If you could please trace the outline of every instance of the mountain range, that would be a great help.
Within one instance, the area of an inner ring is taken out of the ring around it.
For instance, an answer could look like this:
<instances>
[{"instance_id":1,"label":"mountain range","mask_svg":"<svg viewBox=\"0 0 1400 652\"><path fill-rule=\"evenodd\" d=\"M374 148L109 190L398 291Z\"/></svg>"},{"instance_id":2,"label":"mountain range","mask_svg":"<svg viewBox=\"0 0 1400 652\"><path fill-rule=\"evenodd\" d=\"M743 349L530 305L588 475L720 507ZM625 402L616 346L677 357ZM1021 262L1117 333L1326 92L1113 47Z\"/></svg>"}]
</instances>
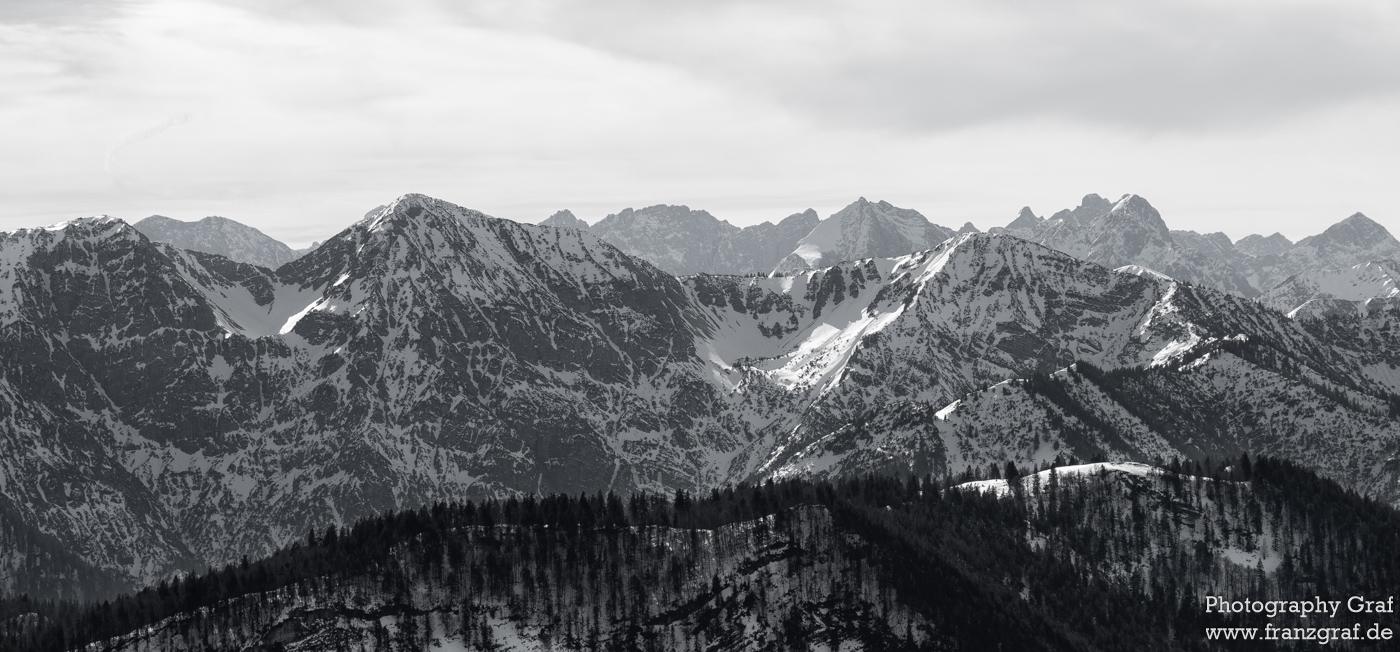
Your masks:
<instances>
[{"instance_id":1,"label":"mountain range","mask_svg":"<svg viewBox=\"0 0 1400 652\"><path fill-rule=\"evenodd\" d=\"M55 576L139 585L182 570L261 556L307 531L441 500L533 493L700 491L730 483L799 476L839 478L868 473L954 474L1008 461L1031 467L1062 456L1124 460L1232 458L1247 450L1297 461L1385 502L1400 502L1399 309L1373 300L1369 308L1299 320L1237 293L1133 269L1118 271L1006 233L962 233L913 254L851 260L772 276L695 274L679 278L585 230L513 223L422 195L405 195L276 270L159 243L115 218L89 218L0 238L0 416L8 434L0 440L0 514L24 552L0 567L3 586L33 586L35 561L57 546L75 555ZM1089 221L1109 244L1108 216L1126 232L1156 213L1131 195ZM1356 252L1337 244L1367 225L1354 219L1297 245L1313 259ZM840 223L868 224L898 213L886 204L859 203ZM872 243L867 231L842 229L829 251Z\"/></svg>"},{"instance_id":2,"label":"mountain range","mask_svg":"<svg viewBox=\"0 0 1400 652\"><path fill-rule=\"evenodd\" d=\"M1400 258L1400 243L1380 225L1359 213L1295 244L1277 232L1271 236L1249 235L1234 243L1223 233L1202 234L1168 228L1158 211L1140 196L1126 195L1116 203L1090 193L1077 208L1060 210L1049 218L1040 218L1027 206L1005 227L994 227L990 232L1011 234L1105 266L1156 273L1187 282L1210 285L1244 297L1259 298L1300 273L1328 272ZM931 223L916 211L861 198L822 221L811 208L774 224L769 222L740 229L701 210L680 206L658 205L611 214L592 226L563 209L539 224L590 231L629 255L644 259L672 275L715 274L730 275L775 274L826 267L845 261L905 255L930 248L955 235L979 231L970 222L956 230ZM151 240L273 269L317 247L294 250L255 229L219 216L187 223L153 215L133 225ZM1269 304L1288 312L1302 304L1283 306L1276 297ZM373 215L385 207L380 205L365 215Z\"/></svg>"},{"instance_id":3,"label":"mountain range","mask_svg":"<svg viewBox=\"0 0 1400 652\"><path fill-rule=\"evenodd\" d=\"M1255 234L1233 243L1224 233L1201 234L1191 231L1170 230L1156 209L1140 196L1126 195L1116 203L1090 193L1077 208L1061 210L1048 218L1037 217L1027 206L1001 231L1063 251L1079 258L1114 268L1132 265L1152 270L1182 281L1210 285L1244 297L1258 297L1299 273L1341 269L1370 262L1400 258L1400 243L1382 226L1358 212L1320 233L1293 243L1278 233L1266 238Z\"/></svg>"},{"instance_id":4,"label":"mountain range","mask_svg":"<svg viewBox=\"0 0 1400 652\"><path fill-rule=\"evenodd\" d=\"M692 210L685 206L655 205L638 210L628 209L608 216L590 227L566 211L558 213L541 224L585 229L630 255L647 260L668 273L679 275L702 273L747 274L768 272L820 223L817 213L811 209L790 216L775 224L768 222L740 229L701 210Z\"/></svg>"}]
</instances>

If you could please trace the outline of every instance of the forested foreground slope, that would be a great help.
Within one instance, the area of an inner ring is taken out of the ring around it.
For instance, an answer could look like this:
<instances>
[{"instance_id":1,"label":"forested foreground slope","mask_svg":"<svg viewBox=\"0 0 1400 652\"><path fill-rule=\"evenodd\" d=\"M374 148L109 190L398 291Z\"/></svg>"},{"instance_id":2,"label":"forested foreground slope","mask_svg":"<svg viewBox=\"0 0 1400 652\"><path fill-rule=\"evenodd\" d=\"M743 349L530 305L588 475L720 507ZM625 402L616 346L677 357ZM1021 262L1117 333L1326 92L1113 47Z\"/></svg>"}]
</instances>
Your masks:
<instances>
[{"instance_id":1,"label":"forested foreground slope","mask_svg":"<svg viewBox=\"0 0 1400 652\"><path fill-rule=\"evenodd\" d=\"M1021 468L997 471L1015 480L868 477L834 483L794 480L676 497L602 495L447 504L371 518L343 530L330 529L269 557L150 588L136 595L90 607L11 600L0 611L0 648L8 650L378 650L479 649L643 650L916 649L959 650L1205 650L1204 628L1238 623L1203 613L1204 596L1269 599L1393 595L1400 586L1400 513L1290 463L1265 458L1229 466L1098 464L1064 466L1021 477Z\"/></svg>"}]
</instances>

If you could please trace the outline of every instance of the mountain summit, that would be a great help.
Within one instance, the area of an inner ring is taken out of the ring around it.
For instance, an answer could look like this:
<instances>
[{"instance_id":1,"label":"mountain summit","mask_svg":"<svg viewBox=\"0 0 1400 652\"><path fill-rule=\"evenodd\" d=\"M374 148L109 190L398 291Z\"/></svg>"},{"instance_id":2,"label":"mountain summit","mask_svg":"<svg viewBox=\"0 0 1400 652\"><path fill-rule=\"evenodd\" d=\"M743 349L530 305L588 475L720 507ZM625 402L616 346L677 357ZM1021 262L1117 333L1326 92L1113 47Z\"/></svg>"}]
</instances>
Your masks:
<instances>
[{"instance_id":1,"label":"mountain summit","mask_svg":"<svg viewBox=\"0 0 1400 652\"><path fill-rule=\"evenodd\" d=\"M220 255L232 260L274 269L297 258L298 253L286 245L254 228L224 217L212 216L193 222L186 222L154 214L133 224L136 229L154 241L167 243L178 248Z\"/></svg>"},{"instance_id":2,"label":"mountain summit","mask_svg":"<svg viewBox=\"0 0 1400 652\"><path fill-rule=\"evenodd\" d=\"M1159 212L1144 197L1126 194L1117 202L1109 202L1096 194L1089 194L1077 208L1062 210L1041 221L1026 207L1003 231L1109 267L1138 266L1189 282L1210 285L1244 297L1256 297L1294 275L1302 272L1344 269L1367 262L1400 259L1400 242L1379 224L1359 212L1329 227L1322 233L1293 243L1277 232L1267 238L1253 234L1233 243L1225 234L1170 230Z\"/></svg>"},{"instance_id":3,"label":"mountain summit","mask_svg":"<svg viewBox=\"0 0 1400 652\"><path fill-rule=\"evenodd\" d=\"M862 197L819 224L796 244L795 249L776 266L775 271L781 273L825 267L844 261L875 257L889 257L900 256L931 248L956 234L954 230L934 224L916 210L899 208L883 201L873 203Z\"/></svg>"},{"instance_id":4,"label":"mountain summit","mask_svg":"<svg viewBox=\"0 0 1400 652\"><path fill-rule=\"evenodd\" d=\"M556 212L548 218L541 222L540 225L561 228L572 228L586 230L590 227L585 221L576 217L571 211L565 209Z\"/></svg>"},{"instance_id":5,"label":"mountain summit","mask_svg":"<svg viewBox=\"0 0 1400 652\"><path fill-rule=\"evenodd\" d=\"M693 210L685 206L656 205L638 210L628 209L612 214L590 227L567 211L560 211L540 225L585 229L629 254L643 259L672 274L683 275L700 273L723 274L749 274L768 271L792 249L798 240L809 233L820 220L813 209L791 215L776 224L766 222L740 229L701 210Z\"/></svg>"}]
</instances>

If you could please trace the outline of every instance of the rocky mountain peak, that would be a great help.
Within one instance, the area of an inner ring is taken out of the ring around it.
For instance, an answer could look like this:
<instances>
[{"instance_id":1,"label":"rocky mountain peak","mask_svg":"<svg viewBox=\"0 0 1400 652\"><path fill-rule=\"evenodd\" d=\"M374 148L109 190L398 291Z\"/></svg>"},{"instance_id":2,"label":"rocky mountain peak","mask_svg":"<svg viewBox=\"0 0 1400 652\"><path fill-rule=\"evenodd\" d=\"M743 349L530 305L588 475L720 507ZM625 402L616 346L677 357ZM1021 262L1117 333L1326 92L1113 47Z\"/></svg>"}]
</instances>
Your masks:
<instances>
[{"instance_id":1,"label":"rocky mountain peak","mask_svg":"<svg viewBox=\"0 0 1400 652\"><path fill-rule=\"evenodd\" d=\"M606 217L589 228L589 232L602 238L627 253L647 260L671 274L684 275L715 270L717 249L721 241L740 233L741 229L717 218L703 210L694 210L684 205L654 205L637 210L628 208Z\"/></svg>"},{"instance_id":2,"label":"rocky mountain peak","mask_svg":"<svg viewBox=\"0 0 1400 652\"><path fill-rule=\"evenodd\" d=\"M107 215L74 218L37 229L22 229L12 233L16 235L23 233L36 233L40 231L46 231L71 235L79 237L106 237L117 236L134 239L139 238L139 233L123 220L119 218Z\"/></svg>"},{"instance_id":3,"label":"rocky mountain peak","mask_svg":"<svg viewBox=\"0 0 1400 652\"><path fill-rule=\"evenodd\" d=\"M1138 195L1132 194L1125 196L1113 205L1106 218L1117 225L1131 224L1145 228L1164 240L1170 240L1171 232L1157 210L1144 198Z\"/></svg>"},{"instance_id":4,"label":"rocky mountain peak","mask_svg":"<svg viewBox=\"0 0 1400 652\"><path fill-rule=\"evenodd\" d=\"M1318 247L1325 244L1351 247L1371 247L1381 243L1394 243L1400 246L1386 228L1358 211L1345 219L1331 226L1318 235L1306 238L1298 243L1300 247L1308 243Z\"/></svg>"},{"instance_id":5,"label":"rocky mountain peak","mask_svg":"<svg viewBox=\"0 0 1400 652\"><path fill-rule=\"evenodd\" d=\"M298 258L298 253L286 245L255 228L222 216L209 216L193 222L186 222L159 215L153 215L137 222L134 227L153 241L166 243L178 248L220 255L232 260L274 269Z\"/></svg>"},{"instance_id":6,"label":"rocky mountain peak","mask_svg":"<svg viewBox=\"0 0 1400 652\"><path fill-rule=\"evenodd\" d=\"M880 257L895 257L931 248L955 234L953 230L932 223L916 210L897 207L883 200L873 203L861 196L849 205L821 222L797 243L795 250L780 262L774 271L784 273L791 271L829 266L841 261Z\"/></svg>"},{"instance_id":7,"label":"rocky mountain peak","mask_svg":"<svg viewBox=\"0 0 1400 652\"><path fill-rule=\"evenodd\" d=\"M1090 193L1082 198L1080 205L1073 209L1064 209L1051 216L1050 221L1060 220L1067 225L1075 227L1088 224L1110 212L1115 204L1095 193Z\"/></svg>"},{"instance_id":8,"label":"rocky mountain peak","mask_svg":"<svg viewBox=\"0 0 1400 652\"><path fill-rule=\"evenodd\" d=\"M1036 216L1029 206L1025 206L1019 212L1016 218L1004 228L1011 230L1036 229L1043 220L1040 217Z\"/></svg>"},{"instance_id":9,"label":"rocky mountain peak","mask_svg":"<svg viewBox=\"0 0 1400 652\"><path fill-rule=\"evenodd\" d=\"M650 224L715 225L722 224L735 228L720 220L704 210L694 210L685 205L674 205L658 204L638 209L626 208L618 213L609 215L595 225L599 229L614 230L623 223L638 222Z\"/></svg>"},{"instance_id":10,"label":"rocky mountain peak","mask_svg":"<svg viewBox=\"0 0 1400 652\"><path fill-rule=\"evenodd\" d=\"M378 212L372 214L360 223L369 233L384 232L407 232L442 229L446 226L439 212L431 210L438 201L425 195L413 193L401 196Z\"/></svg>"},{"instance_id":11,"label":"rocky mountain peak","mask_svg":"<svg viewBox=\"0 0 1400 652\"><path fill-rule=\"evenodd\" d=\"M1091 193L1084 196L1081 200L1080 206L1075 211L1084 215L1109 211L1115 204L1095 193Z\"/></svg>"},{"instance_id":12,"label":"rocky mountain peak","mask_svg":"<svg viewBox=\"0 0 1400 652\"><path fill-rule=\"evenodd\" d=\"M1293 247L1293 242L1278 232L1266 237L1256 234L1249 235L1234 243L1235 248L1242 252L1254 256L1262 256L1282 254Z\"/></svg>"},{"instance_id":13,"label":"rocky mountain peak","mask_svg":"<svg viewBox=\"0 0 1400 652\"><path fill-rule=\"evenodd\" d=\"M590 227L586 222L578 218L569 209L564 209L555 213L540 223L540 225L561 228L572 228L586 230Z\"/></svg>"}]
</instances>

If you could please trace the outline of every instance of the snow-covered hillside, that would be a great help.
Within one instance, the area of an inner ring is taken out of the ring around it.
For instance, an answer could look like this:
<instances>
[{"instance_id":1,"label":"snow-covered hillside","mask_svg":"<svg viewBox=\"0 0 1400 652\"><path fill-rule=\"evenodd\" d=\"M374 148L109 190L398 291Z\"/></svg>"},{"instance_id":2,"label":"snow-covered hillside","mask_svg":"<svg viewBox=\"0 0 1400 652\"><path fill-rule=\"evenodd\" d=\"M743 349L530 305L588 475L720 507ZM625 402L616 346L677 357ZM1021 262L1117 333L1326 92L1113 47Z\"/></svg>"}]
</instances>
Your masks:
<instances>
[{"instance_id":1,"label":"snow-covered hillside","mask_svg":"<svg viewBox=\"0 0 1400 652\"><path fill-rule=\"evenodd\" d=\"M1368 314L1368 305L1374 300L1384 301L1399 297L1400 264L1388 260L1364 263L1343 269L1310 271L1296 274L1263 295L1260 299L1263 303L1286 313L1291 317L1319 317L1338 311L1358 312L1363 315Z\"/></svg>"}]
</instances>

